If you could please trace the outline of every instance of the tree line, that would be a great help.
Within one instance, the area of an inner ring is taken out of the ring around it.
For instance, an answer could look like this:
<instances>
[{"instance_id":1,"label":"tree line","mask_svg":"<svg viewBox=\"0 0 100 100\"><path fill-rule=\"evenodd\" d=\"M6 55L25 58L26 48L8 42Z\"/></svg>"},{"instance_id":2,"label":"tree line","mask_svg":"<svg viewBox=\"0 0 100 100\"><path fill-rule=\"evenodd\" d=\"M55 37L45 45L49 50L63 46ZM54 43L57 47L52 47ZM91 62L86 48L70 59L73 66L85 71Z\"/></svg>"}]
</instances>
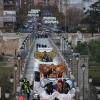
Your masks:
<instances>
[{"instance_id":1,"label":"tree line","mask_svg":"<svg viewBox=\"0 0 100 100\"><path fill-rule=\"evenodd\" d=\"M93 61L100 62L100 38L97 40L90 40L89 42L85 42L81 43L83 42L78 42L77 46L75 48L76 52L79 52L80 54L84 54L88 55L90 61Z\"/></svg>"}]
</instances>

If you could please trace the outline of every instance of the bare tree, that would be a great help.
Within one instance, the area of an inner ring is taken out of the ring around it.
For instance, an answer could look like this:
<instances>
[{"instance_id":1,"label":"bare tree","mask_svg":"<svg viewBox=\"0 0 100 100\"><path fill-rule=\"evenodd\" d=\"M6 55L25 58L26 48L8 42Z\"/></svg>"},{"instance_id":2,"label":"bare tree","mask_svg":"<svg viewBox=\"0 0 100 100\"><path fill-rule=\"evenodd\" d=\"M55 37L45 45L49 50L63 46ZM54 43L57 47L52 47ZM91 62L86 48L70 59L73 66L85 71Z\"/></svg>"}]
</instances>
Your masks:
<instances>
[{"instance_id":1,"label":"bare tree","mask_svg":"<svg viewBox=\"0 0 100 100\"><path fill-rule=\"evenodd\" d=\"M69 8L66 12L67 16L66 14L66 23L71 27L79 26L77 25L81 23L80 22L84 16L83 12L84 11L78 8Z\"/></svg>"},{"instance_id":2,"label":"bare tree","mask_svg":"<svg viewBox=\"0 0 100 100\"><path fill-rule=\"evenodd\" d=\"M19 12L17 14L17 23L20 25L18 26L23 25L26 21L27 23L27 14L29 10L29 7L24 5L24 6L20 8Z\"/></svg>"}]
</instances>

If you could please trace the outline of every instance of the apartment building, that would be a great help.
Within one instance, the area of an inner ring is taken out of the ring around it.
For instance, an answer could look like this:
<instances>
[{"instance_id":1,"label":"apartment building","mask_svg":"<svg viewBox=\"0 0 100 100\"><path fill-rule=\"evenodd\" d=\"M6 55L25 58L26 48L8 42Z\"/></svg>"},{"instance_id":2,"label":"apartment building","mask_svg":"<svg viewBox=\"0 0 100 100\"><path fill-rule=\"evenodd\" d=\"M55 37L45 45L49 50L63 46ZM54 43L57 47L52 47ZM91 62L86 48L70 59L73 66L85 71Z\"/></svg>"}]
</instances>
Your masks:
<instances>
[{"instance_id":1,"label":"apartment building","mask_svg":"<svg viewBox=\"0 0 100 100\"><path fill-rule=\"evenodd\" d=\"M13 32L16 21L16 8L14 0L0 0L0 31L5 32Z\"/></svg>"},{"instance_id":2,"label":"apartment building","mask_svg":"<svg viewBox=\"0 0 100 100\"><path fill-rule=\"evenodd\" d=\"M51 5L49 6L56 5L57 1L58 0L34 0L34 5L40 4L41 5L46 6Z\"/></svg>"},{"instance_id":3,"label":"apartment building","mask_svg":"<svg viewBox=\"0 0 100 100\"><path fill-rule=\"evenodd\" d=\"M18 4L20 8L21 7L25 5L29 6L31 8L33 6L34 2L34 0L15 0L17 4L17 6Z\"/></svg>"}]
</instances>

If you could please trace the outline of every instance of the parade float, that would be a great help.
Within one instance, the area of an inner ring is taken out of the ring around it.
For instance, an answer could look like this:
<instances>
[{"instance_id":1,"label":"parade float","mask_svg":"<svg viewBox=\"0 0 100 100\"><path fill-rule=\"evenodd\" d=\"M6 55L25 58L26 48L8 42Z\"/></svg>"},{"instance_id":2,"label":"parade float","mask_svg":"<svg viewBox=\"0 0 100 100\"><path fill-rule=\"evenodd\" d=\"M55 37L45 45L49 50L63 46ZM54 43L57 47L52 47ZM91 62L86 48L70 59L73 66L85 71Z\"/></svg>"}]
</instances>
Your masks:
<instances>
[{"instance_id":1,"label":"parade float","mask_svg":"<svg viewBox=\"0 0 100 100\"><path fill-rule=\"evenodd\" d=\"M75 100L73 99L75 95L75 93L74 82L68 78L67 79L64 75L66 70L66 65L59 62L60 61L55 60L56 54L52 49L53 48L49 48L43 49L45 48L41 48L39 49L37 50L39 51L34 52L34 58L35 56L34 63L34 95L35 93L34 97L37 93L39 95L40 99L41 100Z\"/></svg>"}]
</instances>

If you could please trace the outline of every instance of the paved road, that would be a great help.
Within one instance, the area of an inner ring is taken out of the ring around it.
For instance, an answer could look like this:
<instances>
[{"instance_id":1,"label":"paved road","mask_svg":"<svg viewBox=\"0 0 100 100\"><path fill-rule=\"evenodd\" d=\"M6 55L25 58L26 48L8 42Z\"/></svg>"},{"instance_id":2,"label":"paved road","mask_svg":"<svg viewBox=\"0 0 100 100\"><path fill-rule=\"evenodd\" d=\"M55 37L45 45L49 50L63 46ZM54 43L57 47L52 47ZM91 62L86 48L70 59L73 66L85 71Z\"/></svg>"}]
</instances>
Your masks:
<instances>
[{"instance_id":1,"label":"paved road","mask_svg":"<svg viewBox=\"0 0 100 100\"><path fill-rule=\"evenodd\" d=\"M36 39L34 47L31 53L29 63L28 61L28 66L25 77L27 78L27 79L30 83L31 85L32 83L31 75L33 74L34 70L34 53L36 50L36 44L39 43L45 45L47 45L47 47L51 47L50 42L49 44L48 38L39 38L41 39ZM53 59L55 59L55 61L59 63L58 57L57 56ZM31 96L29 100L33 100L32 97L33 90L32 92L31 90ZM25 97L27 96L25 95L24 95ZM27 100L27 99L26 98L26 100Z\"/></svg>"}]
</instances>

